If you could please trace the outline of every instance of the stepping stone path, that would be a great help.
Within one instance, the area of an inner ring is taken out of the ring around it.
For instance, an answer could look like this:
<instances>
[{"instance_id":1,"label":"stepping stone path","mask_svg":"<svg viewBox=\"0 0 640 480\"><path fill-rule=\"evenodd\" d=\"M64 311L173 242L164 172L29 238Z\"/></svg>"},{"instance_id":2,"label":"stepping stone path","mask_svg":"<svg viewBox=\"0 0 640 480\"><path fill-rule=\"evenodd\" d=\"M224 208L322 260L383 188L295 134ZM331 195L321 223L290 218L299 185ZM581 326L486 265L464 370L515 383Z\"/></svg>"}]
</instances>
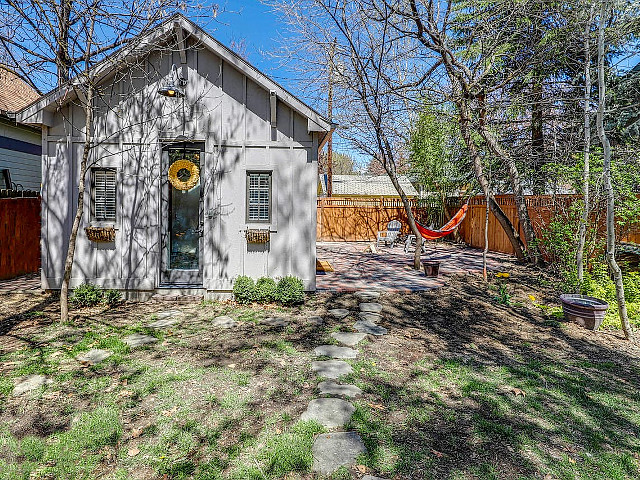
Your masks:
<instances>
[{"instance_id":1,"label":"stepping stone path","mask_svg":"<svg viewBox=\"0 0 640 480\"><path fill-rule=\"evenodd\" d=\"M313 458L313 470L323 475L330 475L342 466L346 466L353 465L359 455L366 452L366 448L359 435L355 432L338 432L319 435L315 440L312 448Z\"/></svg>"},{"instance_id":2,"label":"stepping stone path","mask_svg":"<svg viewBox=\"0 0 640 480\"><path fill-rule=\"evenodd\" d=\"M363 312L380 313L382 310L382 305L378 303L373 303L363 302L365 303L360 303L359 307L361 312Z\"/></svg>"},{"instance_id":3,"label":"stepping stone path","mask_svg":"<svg viewBox=\"0 0 640 480\"><path fill-rule=\"evenodd\" d=\"M364 302L375 300L379 298L381 293L378 291L371 290L367 291L364 291L356 292L356 296L360 300Z\"/></svg>"},{"instance_id":4,"label":"stepping stone path","mask_svg":"<svg viewBox=\"0 0 640 480\"><path fill-rule=\"evenodd\" d=\"M324 320L323 317L319 316L311 316L307 320L309 324L317 326L320 326L324 324Z\"/></svg>"},{"instance_id":5,"label":"stepping stone path","mask_svg":"<svg viewBox=\"0 0 640 480\"><path fill-rule=\"evenodd\" d=\"M28 392L36 389L46 384L54 383L52 379L47 379L44 375L32 374L18 379L13 391L13 396L18 396Z\"/></svg>"},{"instance_id":6,"label":"stepping stone path","mask_svg":"<svg viewBox=\"0 0 640 480\"><path fill-rule=\"evenodd\" d=\"M370 475L366 475L362 477L361 480L386 480L382 478Z\"/></svg>"},{"instance_id":7,"label":"stepping stone path","mask_svg":"<svg viewBox=\"0 0 640 480\"><path fill-rule=\"evenodd\" d=\"M314 349L314 354L317 356L327 356L338 359L351 359L356 358L358 351L348 347L343 347L332 345L322 345Z\"/></svg>"},{"instance_id":8,"label":"stepping stone path","mask_svg":"<svg viewBox=\"0 0 640 480\"><path fill-rule=\"evenodd\" d=\"M95 365L101 362L112 355L112 352L100 349L91 349L85 353L76 357L80 362L87 363L91 365Z\"/></svg>"},{"instance_id":9,"label":"stepping stone path","mask_svg":"<svg viewBox=\"0 0 640 480\"><path fill-rule=\"evenodd\" d=\"M228 316L217 316L212 322L212 326L223 328L229 328L233 327L237 325L237 322L232 318Z\"/></svg>"},{"instance_id":10,"label":"stepping stone path","mask_svg":"<svg viewBox=\"0 0 640 480\"><path fill-rule=\"evenodd\" d=\"M311 401L306 411L302 414L301 419L306 421L313 420L328 428L332 428L341 427L349 421L356 408L349 402L338 398L319 398Z\"/></svg>"},{"instance_id":11,"label":"stepping stone path","mask_svg":"<svg viewBox=\"0 0 640 480\"><path fill-rule=\"evenodd\" d=\"M353 325L355 329L359 332L373 335L377 336L381 336L387 334L387 329L378 325L371 321L360 320Z\"/></svg>"},{"instance_id":12,"label":"stepping stone path","mask_svg":"<svg viewBox=\"0 0 640 480\"><path fill-rule=\"evenodd\" d=\"M263 320L262 319L262 323L274 327L284 327L288 326L289 322L284 319L280 317L269 317Z\"/></svg>"},{"instance_id":13,"label":"stepping stone path","mask_svg":"<svg viewBox=\"0 0 640 480\"><path fill-rule=\"evenodd\" d=\"M132 348L138 347L157 342L159 340L152 336L141 334L133 334L124 338L123 341Z\"/></svg>"},{"instance_id":14,"label":"stepping stone path","mask_svg":"<svg viewBox=\"0 0 640 480\"><path fill-rule=\"evenodd\" d=\"M171 319L175 317L183 315L183 312L179 310L167 310L157 313L156 316L157 320L162 320Z\"/></svg>"},{"instance_id":15,"label":"stepping stone path","mask_svg":"<svg viewBox=\"0 0 640 480\"><path fill-rule=\"evenodd\" d=\"M366 333L353 333L333 332L330 336L343 344L351 347L356 345L366 337Z\"/></svg>"},{"instance_id":16,"label":"stepping stone path","mask_svg":"<svg viewBox=\"0 0 640 480\"><path fill-rule=\"evenodd\" d=\"M339 360L328 360L326 361L316 361L312 362L312 371L321 377L332 379L337 379L342 376L347 375L353 372L352 367L346 362Z\"/></svg>"},{"instance_id":17,"label":"stepping stone path","mask_svg":"<svg viewBox=\"0 0 640 480\"><path fill-rule=\"evenodd\" d=\"M166 318L159 319L148 325L148 327L156 329L162 329L167 328L179 322L179 320L175 318L170 317L166 317Z\"/></svg>"},{"instance_id":18,"label":"stepping stone path","mask_svg":"<svg viewBox=\"0 0 640 480\"><path fill-rule=\"evenodd\" d=\"M343 309L337 308L339 309L334 309L328 310L328 314L339 320L346 318L350 313L348 309Z\"/></svg>"},{"instance_id":19,"label":"stepping stone path","mask_svg":"<svg viewBox=\"0 0 640 480\"><path fill-rule=\"evenodd\" d=\"M361 333L332 332L330 336L348 347L332 345L320 345L313 350L316 356L328 356L335 359L344 358L356 358L358 351L349 347L355 346L369 334L378 336L387 334L387 329L375 323L382 319L381 313L383 306L379 303L371 302L380 296L379 291L356 292L357 297L362 301L359 305L359 319L353 327ZM358 432L335 432L316 436L312 447L313 459L313 470L323 475L330 475L343 466L349 467L355 464L357 457L367 450ZM314 420L328 428L341 428L348 423L355 410L354 406L346 400L337 397L355 397L362 394L361 389L354 385L346 385L330 380L318 383L319 394L331 396L314 399L310 402L307 409L301 416L301 420ZM349 364L341 360L312 361L312 371L320 377L336 380L354 371ZM328 309L328 314L339 320L344 319L352 313L345 309ZM363 480L384 480L367 474Z\"/></svg>"},{"instance_id":20,"label":"stepping stone path","mask_svg":"<svg viewBox=\"0 0 640 480\"><path fill-rule=\"evenodd\" d=\"M322 395L333 395L349 397L355 397L361 395L362 391L360 388L354 385L344 385L331 381L324 381L318 384L319 393Z\"/></svg>"}]
</instances>

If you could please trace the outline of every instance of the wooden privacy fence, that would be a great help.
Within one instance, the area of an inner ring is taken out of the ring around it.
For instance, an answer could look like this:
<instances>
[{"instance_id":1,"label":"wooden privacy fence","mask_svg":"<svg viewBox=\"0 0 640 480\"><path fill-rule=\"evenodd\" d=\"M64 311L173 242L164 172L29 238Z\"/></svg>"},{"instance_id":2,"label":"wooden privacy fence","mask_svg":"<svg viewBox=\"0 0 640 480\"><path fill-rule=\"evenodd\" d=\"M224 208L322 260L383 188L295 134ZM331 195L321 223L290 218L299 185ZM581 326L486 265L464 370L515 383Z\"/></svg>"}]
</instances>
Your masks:
<instances>
[{"instance_id":1,"label":"wooden privacy fence","mask_svg":"<svg viewBox=\"0 0 640 480\"><path fill-rule=\"evenodd\" d=\"M388 198L354 197L348 198L333 197L329 198L319 198L317 205L317 241L371 241L376 239L377 232L386 229L386 225L392 220L400 220L402 224L402 233L409 233L408 223L404 207L400 199ZM436 222L441 220L434 205L411 199L414 215L426 222L434 216Z\"/></svg>"},{"instance_id":2,"label":"wooden privacy fence","mask_svg":"<svg viewBox=\"0 0 640 480\"><path fill-rule=\"evenodd\" d=\"M317 241L375 241L377 231L384 230L389 220L398 219L402 222L402 233L409 233L408 225L403 205L399 199L381 198L344 198L334 197L318 199L317 226ZM526 200L529 212L536 233L539 239L554 215L567 209L578 197L574 195L527 196ZM476 248L484 248L485 200L483 196L477 196L470 199L468 212L458 231L460 239L467 244ZM511 254L515 253L506 235L494 215L490 212L488 235L490 251ZM448 219L443 217L439 208L433 203L411 200L414 214L424 224L442 226ZM518 218L517 209L512 195L498 195L494 198L525 240ZM640 226L628 232L621 232L621 240L640 244ZM453 215L464 201L456 198L447 200L447 208L449 215ZM604 229L603 212L596 212L594 220Z\"/></svg>"},{"instance_id":3,"label":"wooden privacy fence","mask_svg":"<svg viewBox=\"0 0 640 480\"><path fill-rule=\"evenodd\" d=\"M40 217L41 201L40 197L23 198L0 198L0 279L5 279L28 273L37 272L40 267Z\"/></svg>"}]
</instances>

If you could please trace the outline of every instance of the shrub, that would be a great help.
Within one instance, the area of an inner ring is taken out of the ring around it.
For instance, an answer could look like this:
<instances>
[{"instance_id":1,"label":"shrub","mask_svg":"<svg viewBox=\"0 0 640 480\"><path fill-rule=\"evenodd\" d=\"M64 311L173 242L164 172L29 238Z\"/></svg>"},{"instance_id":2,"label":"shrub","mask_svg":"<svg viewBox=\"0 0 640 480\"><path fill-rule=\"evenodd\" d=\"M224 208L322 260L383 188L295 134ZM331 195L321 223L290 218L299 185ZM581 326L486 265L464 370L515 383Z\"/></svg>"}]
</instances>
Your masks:
<instances>
[{"instance_id":1,"label":"shrub","mask_svg":"<svg viewBox=\"0 0 640 480\"><path fill-rule=\"evenodd\" d=\"M122 298L121 293L119 290L113 289L108 289L110 290L103 291L103 302L110 306L114 305L120 302Z\"/></svg>"},{"instance_id":2,"label":"shrub","mask_svg":"<svg viewBox=\"0 0 640 480\"><path fill-rule=\"evenodd\" d=\"M277 287L276 283L273 279L266 277L261 277L256 283L256 300L261 303L268 303L272 302L276 300L276 291Z\"/></svg>"},{"instance_id":3,"label":"shrub","mask_svg":"<svg viewBox=\"0 0 640 480\"><path fill-rule=\"evenodd\" d=\"M285 276L279 280L276 290L276 299L284 305L292 305L304 303L304 288L302 280L293 276Z\"/></svg>"},{"instance_id":4,"label":"shrub","mask_svg":"<svg viewBox=\"0 0 640 480\"><path fill-rule=\"evenodd\" d=\"M233 287L233 292L235 300L239 303L245 304L255 301L256 297L256 287L253 279L247 276L240 276L236 278Z\"/></svg>"},{"instance_id":5,"label":"shrub","mask_svg":"<svg viewBox=\"0 0 640 480\"><path fill-rule=\"evenodd\" d=\"M94 306L101 302L103 298L103 290L96 286L91 284L86 283L74 288L70 301L71 304L78 307L87 307Z\"/></svg>"},{"instance_id":6,"label":"shrub","mask_svg":"<svg viewBox=\"0 0 640 480\"><path fill-rule=\"evenodd\" d=\"M640 302L640 272L630 272L623 277L623 282L626 300L629 302Z\"/></svg>"}]
</instances>

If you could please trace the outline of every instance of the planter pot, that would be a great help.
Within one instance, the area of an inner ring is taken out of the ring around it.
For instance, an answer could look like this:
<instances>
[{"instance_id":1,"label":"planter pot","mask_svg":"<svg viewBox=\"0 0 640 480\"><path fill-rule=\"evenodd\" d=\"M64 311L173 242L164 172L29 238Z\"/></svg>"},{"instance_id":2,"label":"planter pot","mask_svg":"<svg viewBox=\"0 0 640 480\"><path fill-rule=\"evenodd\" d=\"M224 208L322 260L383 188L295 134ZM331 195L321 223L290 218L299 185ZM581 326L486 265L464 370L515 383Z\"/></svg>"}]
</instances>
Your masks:
<instances>
[{"instance_id":1,"label":"planter pot","mask_svg":"<svg viewBox=\"0 0 640 480\"><path fill-rule=\"evenodd\" d=\"M439 261L426 261L422 262L425 274L425 276L430 277L438 277L439 273L439 269L440 263Z\"/></svg>"},{"instance_id":2,"label":"planter pot","mask_svg":"<svg viewBox=\"0 0 640 480\"><path fill-rule=\"evenodd\" d=\"M564 294L559 297L562 303L564 316L566 320L574 322L590 330L597 330L601 324L608 308L608 303L602 300L596 298L583 295L573 294Z\"/></svg>"}]
</instances>

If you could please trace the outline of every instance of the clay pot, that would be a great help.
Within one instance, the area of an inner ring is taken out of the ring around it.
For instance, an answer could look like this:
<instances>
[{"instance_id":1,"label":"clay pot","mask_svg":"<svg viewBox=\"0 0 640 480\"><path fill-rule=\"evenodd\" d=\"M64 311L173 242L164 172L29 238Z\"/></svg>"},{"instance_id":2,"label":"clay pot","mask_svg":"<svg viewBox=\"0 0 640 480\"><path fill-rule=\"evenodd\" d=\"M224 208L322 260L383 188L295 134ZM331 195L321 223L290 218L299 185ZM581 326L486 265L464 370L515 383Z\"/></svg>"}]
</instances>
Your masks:
<instances>
[{"instance_id":1,"label":"clay pot","mask_svg":"<svg viewBox=\"0 0 640 480\"><path fill-rule=\"evenodd\" d=\"M439 273L440 262L438 261L423 261L422 264L424 269L425 275L425 276L430 277L438 277Z\"/></svg>"}]
</instances>

